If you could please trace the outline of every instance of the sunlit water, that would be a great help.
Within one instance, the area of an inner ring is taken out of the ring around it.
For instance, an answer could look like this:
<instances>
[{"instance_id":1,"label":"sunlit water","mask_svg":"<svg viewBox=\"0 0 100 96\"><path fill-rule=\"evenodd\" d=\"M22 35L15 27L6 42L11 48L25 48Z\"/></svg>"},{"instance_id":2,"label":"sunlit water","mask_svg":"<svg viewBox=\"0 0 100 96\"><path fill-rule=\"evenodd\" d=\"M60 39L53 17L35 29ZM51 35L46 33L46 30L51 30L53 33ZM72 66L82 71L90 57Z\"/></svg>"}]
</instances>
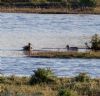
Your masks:
<instances>
[{"instance_id":1,"label":"sunlit water","mask_svg":"<svg viewBox=\"0 0 100 96\"><path fill-rule=\"evenodd\" d=\"M80 46L78 47L84 46L85 41L89 41L91 36L96 33L100 34L100 15L74 15L69 14L69 15L64 14L59 15L47 14L24 14L6 13L0 13L0 72L6 75L13 75L11 74L20 75L30 75L34 72L31 71L34 70L38 68L46 68L50 67L57 76L72 76L81 72L86 72L90 74L91 76L96 77L100 77L100 60L98 59L53 59L33 58L29 58L24 56L23 52L15 51L13 50L20 50L23 46L29 42L31 42L34 49L49 48L65 48L66 44L68 44L72 46ZM9 51L9 49L11 50L13 51Z\"/></svg>"},{"instance_id":2,"label":"sunlit water","mask_svg":"<svg viewBox=\"0 0 100 96\"><path fill-rule=\"evenodd\" d=\"M0 48L20 48L25 44L29 42L31 42L34 48L52 47L61 47L61 48L66 46L66 44L77 45L75 46L80 45L84 46L84 42L86 42L88 37L93 35L95 33L99 33L100 29L100 16L98 15L65 15L60 14L62 15L42 14L18 14L4 13L0 13Z\"/></svg>"},{"instance_id":3,"label":"sunlit water","mask_svg":"<svg viewBox=\"0 0 100 96\"><path fill-rule=\"evenodd\" d=\"M33 74L33 70L36 70L38 68L51 68L52 70L55 74L55 75L60 76L74 76L81 72L86 72L92 76L93 77L100 77L100 60L98 59L52 59L34 58L18 57L17 58L13 57L9 58L10 57L1 57L0 60L1 60L0 63L0 71L4 74L9 75L13 74L11 75L24 75L31 76L29 75Z\"/></svg>"}]
</instances>

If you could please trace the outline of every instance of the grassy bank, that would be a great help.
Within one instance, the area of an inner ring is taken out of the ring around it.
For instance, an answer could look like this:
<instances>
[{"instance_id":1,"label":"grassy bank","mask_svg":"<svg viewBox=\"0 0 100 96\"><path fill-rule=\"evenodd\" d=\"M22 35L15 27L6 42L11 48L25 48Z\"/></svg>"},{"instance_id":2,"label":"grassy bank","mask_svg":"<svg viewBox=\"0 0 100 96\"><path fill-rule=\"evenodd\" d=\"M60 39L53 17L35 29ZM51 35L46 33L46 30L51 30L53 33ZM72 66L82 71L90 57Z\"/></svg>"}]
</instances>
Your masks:
<instances>
[{"instance_id":1,"label":"grassy bank","mask_svg":"<svg viewBox=\"0 0 100 96\"><path fill-rule=\"evenodd\" d=\"M100 51L94 52L95 51L87 52L63 52L55 51L57 52L53 51L49 51L51 52L33 52L30 57L43 58L88 58L86 59L91 58L95 58L100 59Z\"/></svg>"},{"instance_id":2,"label":"grassy bank","mask_svg":"<svg viewBox=\"0 0 100 96\"><path fill-rule=\"evenodd\" d=\"M99 6L94 8L95 9L87 9L83 10L77 9L73 9L69 10L65 8L37 8L23 7L6 7L2 6L4 7L0 7L0 12L9 13L34 13L47 14L100 14L100 7Z\"/></svg>"},{"instance_id":3,"label":"grassy bank","mask_svg":"<svg viewBox=\"0 0 100 96\"><path fill-rule=\"evenodd\" d=\"M91 3L89 2L86 3L85 1L85 3L81 0L66 0L68 1L64 0L52 0L54 1L50 0L25 0L27 1L23 0L22 1L18 0L10 0L12 1L6 0L1 0L0 3L0 12L16 13L36 13L51 14L100 14L100 1L98 0L94 1L96 0L93 1L97 3L95 3L91 5ZM92 1L94 0L90 0Z\"/></svg>"},{"instance_id":4,"label":"grassy bank","mask_svg":"<svg viewBox=\"0 0 100 96\"><path fill-rule=\"evenodd\" d=\"M98 78L92 79L91 77L84 73L80 73L80 74L76 76L71 78L63 77L61 78L49 76L50 75L50 71L48 76L48 71L44 69L38 69L36 73L33 76L29 77L24 77L8 76L9 77L5 76L1 76L0 79L0 96L100 96L100 79ZM29 82L31 81L32 83ZM40 71L41 70L43 71Z\"/></svg>"},{"instance_id":5,"label":"grassy bank","mask_svg":"<svg viewBox=\"0 0 100 96\"><path fill-rule=\"evenodd\" d=\"M64 8L51 8L47 9L43 8L45 9L39 8L31 8L25 7L27 8L19 7L21 8L13 7L2 7L1 9L0 7L0 12L2 12L7 13L5 12L10 13L34 13L47 14L65 14L66 13L66 9ZM67 11L67 13L68 13L68 12Z\"/></svg>"}]
</instances>

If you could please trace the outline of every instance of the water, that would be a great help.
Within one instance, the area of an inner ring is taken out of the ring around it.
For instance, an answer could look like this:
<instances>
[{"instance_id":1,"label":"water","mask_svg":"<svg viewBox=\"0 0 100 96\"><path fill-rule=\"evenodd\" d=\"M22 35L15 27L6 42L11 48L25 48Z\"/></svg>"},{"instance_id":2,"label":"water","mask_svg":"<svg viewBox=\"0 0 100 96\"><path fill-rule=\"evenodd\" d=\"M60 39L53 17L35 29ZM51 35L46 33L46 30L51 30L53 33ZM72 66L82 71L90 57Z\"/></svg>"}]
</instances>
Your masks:
<instances>
[{"instance_id":1,"label":"water","mask_svg":"<svg viewBox=\"0 0 100 96\"><path fill-rule=\"evenodd\" d=\"M16 75L31 76L29 75L33 74L33 70L36 70L38 68L49 68L56 74L54 75L61 76L65 76L69 77L70 76L74 76L81 72L86 72L91 75L89 76L96 77L100 77L100 60L98 59L51 59L35 58L19 57L1 57L0 60L1 60L0 63L0 69L1 73L5 74L6 75Z\"/></svg>"},{"instance_id":2,"label":"water","mask_svg":"<svg viewBox=\"0 0 100 96\"><path fill-rule=\"evenodd\" d=\"M34 72L31 71L34 70L38 68L46 68L50 67L57 76L72 76L81 72L85 72L89 73L92 77L100 77L100 60L98 59L51 59L35 58L31 58L25 57L23 53L20 51L13 51L16 50L20 50L23 46L29 42L31 42L34 49L49 48L64 48L68 44L72 46L84 46L85 41L89 41L91 36L96 33L100 34L100 15L74 15L69 14L69 15L64 14L58 15L60 14L55 15L51 14L30 14L4 13L0 13L0 72L6 75L13 75L11 74L20 75L30 75Z\"/></svg>"},{"instance_id":3,"label":"water","mask_svg":"<svg viewBox=\"0 0 100 96\"><path fill-rule=\"evenodd\" d=\"M29 42L31 42L34 48L55 47L63 48L67 45L65 44L69 44L73 46L84 46L84 44L88 39L91 36L96 33L99 33L100 29L100 16L98 15L69 15L71 14L67 15L66 14L62 15L42 14L24 14L6 13L0 13L0 47L1 49L8 48L13 48L20 49L21 47Z\"/></svg>"}]
</instances>

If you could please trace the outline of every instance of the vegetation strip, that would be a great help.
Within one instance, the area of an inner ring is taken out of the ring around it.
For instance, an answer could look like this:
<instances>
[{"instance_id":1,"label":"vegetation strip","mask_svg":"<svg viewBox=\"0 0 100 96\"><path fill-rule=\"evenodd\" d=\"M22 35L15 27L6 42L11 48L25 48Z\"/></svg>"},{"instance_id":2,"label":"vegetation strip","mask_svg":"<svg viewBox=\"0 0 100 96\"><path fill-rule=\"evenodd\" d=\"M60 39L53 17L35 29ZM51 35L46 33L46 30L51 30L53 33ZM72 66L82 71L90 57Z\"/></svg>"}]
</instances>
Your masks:
<instances>
[{"instance_id":1,"label":"vegetation strip","mask_svg":"<svg viewBox=\"0 0 100 96\"><path fill-rule=\"evenodd\" d=\"M18 77L13 75L11 76L0 76L0 96L99 96L100 94L100 79L98 78L91 78L88 74L84 73L80 73L80 74L74 77L66 78L68 77L59 77L59 78L55 76L51 69L42 69L38 68L40 69L35 70L33 75L29 77Z\"/></svg>"},{"instance_id":2,"label":"vegetation strip","mask_svg":"<svg viewBox=\"0 0 100 96\"><path fill-rule=\"evenodd\" d=\"M31 13L43 13L47 14L45 13L62 14L77 14L75 13L80 14L100 14L100 1L98 0L66 0L68 1L64 0L0 0L0 12L16 12Z\"/></svg>"},{"instance_id":3,"label":"vegetation strip","mask_svg":"<svg viewBox=\"0 0 100 96\"><path fill-rule=\"evenodd\" d=\"M88 58L87 59L91 58L89 59L95 58L100 59L100 51L96 52L90 51L92 52L40 52L34 53L30 56L28 57L41 58L86 58L84 59Z\"/></svg>"}]
</instances>

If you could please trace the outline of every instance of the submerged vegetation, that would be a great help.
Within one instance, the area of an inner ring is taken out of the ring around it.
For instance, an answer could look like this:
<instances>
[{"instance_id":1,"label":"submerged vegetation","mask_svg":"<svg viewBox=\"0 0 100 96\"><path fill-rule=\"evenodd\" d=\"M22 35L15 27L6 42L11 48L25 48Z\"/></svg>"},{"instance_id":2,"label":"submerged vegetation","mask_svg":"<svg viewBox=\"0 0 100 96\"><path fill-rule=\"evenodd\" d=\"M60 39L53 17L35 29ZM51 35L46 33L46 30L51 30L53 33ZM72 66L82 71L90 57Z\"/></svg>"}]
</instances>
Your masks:
<instances>
[{"instance_id":1,"label":"submerged vegetation","mask_svg":"<svg viewBox=\"0 0 100 96\"><path fill-rule=\"evenodd\" d=\"M0 76L0 96L99 96L100 94L100 79L94 78L96 79L91 78L88 74L84 73L80 73L80 74L74 77L69 78L65 77L55 77L53 72L49 69L37 69L31 77L24 77L8 76ZM51 81L53 81L53 82L49 82ZM47 79L44 79L45 78ZM50 81L49 80L50 78Z\"/></svg>"}]
</instances>

